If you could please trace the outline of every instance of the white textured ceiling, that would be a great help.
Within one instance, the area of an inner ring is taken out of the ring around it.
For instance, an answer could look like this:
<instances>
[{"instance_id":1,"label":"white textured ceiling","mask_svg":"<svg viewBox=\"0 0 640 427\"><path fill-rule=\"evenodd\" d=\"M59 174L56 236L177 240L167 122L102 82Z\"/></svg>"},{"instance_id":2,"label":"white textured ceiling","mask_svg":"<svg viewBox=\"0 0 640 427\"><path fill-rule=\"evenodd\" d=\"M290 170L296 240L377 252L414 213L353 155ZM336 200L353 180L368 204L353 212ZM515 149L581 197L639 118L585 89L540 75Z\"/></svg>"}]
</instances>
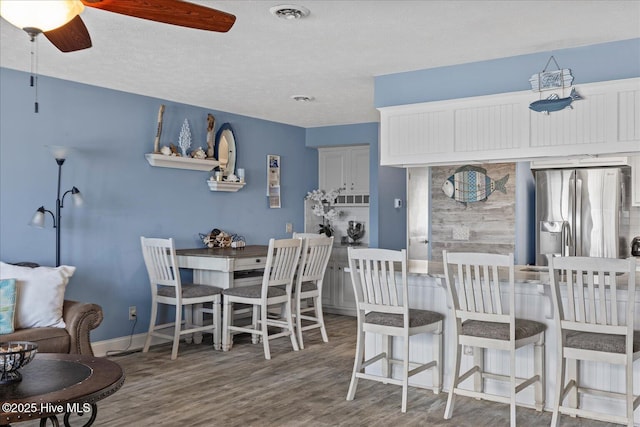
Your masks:
<instances>
[{"instance_id":1,"label":"white textured ceiling","mask_svg":"<svg viewBox=\"0 0 640 427\"><path fill-rule=\"evenodd\" d=\"M374 76L640 37L640 0L578 1L456 1L377 1L318 0L290 1L193 1L237 15L236 25L227 33L214 33L147 21L89 8L81 15L92 37L93 48L73 53L60 53L43 36L39 41L39 74L304 127L311 127L379 121L379 117L373 105ZM29 39L24 32L0 19L0 66L26 71L30 68ZM278 19L269 13L269 7L283 3L301 5L311 10L310 16L297 22ZM290 97L301 94L316 97L312 103L295 103Z\"/></svg>"}]
</instances>

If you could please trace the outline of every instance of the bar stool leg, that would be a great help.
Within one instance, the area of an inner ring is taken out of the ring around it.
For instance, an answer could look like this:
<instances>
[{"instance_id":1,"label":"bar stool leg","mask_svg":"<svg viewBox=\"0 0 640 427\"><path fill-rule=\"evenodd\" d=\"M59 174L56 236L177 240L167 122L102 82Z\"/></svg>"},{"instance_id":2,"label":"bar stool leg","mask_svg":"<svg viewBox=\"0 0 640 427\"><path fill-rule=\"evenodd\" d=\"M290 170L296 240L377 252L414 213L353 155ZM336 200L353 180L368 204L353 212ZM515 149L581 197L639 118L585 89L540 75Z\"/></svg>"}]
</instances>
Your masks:
<instances>
[{"instance_id":1,"label":"bar stool leg","mask_svg":"<svg viewBox=\"0 0 640 427\"><path fill-rule=\"evenodd\" d=\"M474 374L474 391L479 392L484 392L484 381L482 376L485 370L484 361L484 355L485 349L480 347L473 347L473 356L474 366L476 366L480 369Z\"/></svg>"},{"instance_id":2,"label":"bar stool leg","mask_svg":"<svg viewBox=\"0 0 640 427\"><path fill-rule=\"evenodd\" d=\"M442 375L443 367L442 363L443 357L443 342L442 323L441 321L438 330L434 332L432 340L432 351L433 359L436 363L436 364L432 371L432 376L433 390L434 394L439 394L442 390Z\"/></svg>"},{"instance_id":3,"label":"bar stool leg","mask_svg":"<svg viewBox=\"0 0 640 427\"><path fill-rule=\"evenodd\" d=\"M454 364L451 377L451 384L445 410L444 418L449 419L451 418L455 402L455 395L454 391L458 386L459 381L462 347L460 344L456 344L456 352Z\"/></svg>"},{"instance_id":4,"label":"bar stool leg","mask_svg":"<svg viewBox=\"0 0 640 427\"><path fill-rule=\"evenodd\" d=\"M569 382L573 381L575 385L571 390L568 395L568 405L572 408L578 408L578 401L579 369L579 361L575 359L566 359L567 367L567 374ZM577 415L571 415L574 419Z\"/></svg>"},{"instance_id":5,"label":"bar stool leg","mask_svg":"<svg viewBox=\"0 0 640 427\"><path fill-rule=\"evenodd\" d=\"M535 405L537 411L543 411L545 403L546 378L545 373L545 359L544 355L545 347L545 339L544 334L540 334L540 339L534 346L534 374L538 376L538 379L534 385Z\"/></svg>"}]
</instances>

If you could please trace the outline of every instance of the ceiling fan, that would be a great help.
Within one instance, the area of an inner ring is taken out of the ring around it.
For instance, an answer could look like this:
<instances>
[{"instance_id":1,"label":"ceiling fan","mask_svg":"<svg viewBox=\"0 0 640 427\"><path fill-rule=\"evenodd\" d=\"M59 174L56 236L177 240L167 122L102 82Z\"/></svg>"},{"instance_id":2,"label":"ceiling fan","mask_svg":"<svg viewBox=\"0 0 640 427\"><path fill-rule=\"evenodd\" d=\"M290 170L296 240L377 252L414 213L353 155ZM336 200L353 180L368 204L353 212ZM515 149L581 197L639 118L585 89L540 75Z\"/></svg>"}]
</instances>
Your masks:
<instances>
[{"instance_id":1,"label":"ceiling fan","mask_svg":"<svg viewBox=\"0 0 640 427\"><path fill-rule=\"evenodd\" d=\"M33 39L42 32L51 43L63 52L72 52L92 47L88 30L79 15L83 11L85 6L148 20L209 31L226 32L233 26L236 19L234 15L207 7L179 0L46 0L42 1L4 0L0 2L0 15L12 24L26 31ZM56 22L47 22L56 17Z\"/></svg>"}]
</instances>

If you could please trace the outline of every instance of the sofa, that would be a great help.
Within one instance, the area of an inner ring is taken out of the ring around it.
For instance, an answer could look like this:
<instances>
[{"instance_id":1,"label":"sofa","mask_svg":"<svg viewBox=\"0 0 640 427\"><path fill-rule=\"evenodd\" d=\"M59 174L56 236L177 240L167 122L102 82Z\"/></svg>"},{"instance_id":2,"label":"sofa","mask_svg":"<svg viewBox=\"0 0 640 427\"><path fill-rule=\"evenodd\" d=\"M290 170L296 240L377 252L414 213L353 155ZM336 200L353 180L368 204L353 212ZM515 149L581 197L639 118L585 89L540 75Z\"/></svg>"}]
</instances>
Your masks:
<instances>
[{"instance_id":1,"label":"sofa","mask_svg":"<svg viewBox=\"0 0 640 427\"><path fill-rule=\"evenodd\" d=\"M38 352L45 353L63 353L89 355L93 355L90 339L90 331L98 327L103 319L103 312L100 305L69 300L64 300L63 309L63 318L66 326L62 328L52 327L38 327L22 329L17 329L12 333L0 335L0 342L13 341L29 341L38 343Z\"/></svg>"},{"instance_id":2,"label":"sofa","mask_svg":"<svg viewBox=\"0 0 640 427\"><path fill-rule=\"evenodd\" d=\"M0 262L0 280L8 277L17 278L3 281L6 286L16 282L16 289L13 294L15 313L12 325L3 325L5 329L0 329L0 342L15 341L29 341L38 343L38 353L61 353L93 355L90 339L90 332L101 324L103 317L102 308L96 304L64 299L64 292L68 279L73 273L75 267L61 266L56 268L42 267L32 263L7 264ZM11 294L3 293L3 306L11 300ZM3 292L9 289L3 288Z\"/></svg>"}]
</instances>

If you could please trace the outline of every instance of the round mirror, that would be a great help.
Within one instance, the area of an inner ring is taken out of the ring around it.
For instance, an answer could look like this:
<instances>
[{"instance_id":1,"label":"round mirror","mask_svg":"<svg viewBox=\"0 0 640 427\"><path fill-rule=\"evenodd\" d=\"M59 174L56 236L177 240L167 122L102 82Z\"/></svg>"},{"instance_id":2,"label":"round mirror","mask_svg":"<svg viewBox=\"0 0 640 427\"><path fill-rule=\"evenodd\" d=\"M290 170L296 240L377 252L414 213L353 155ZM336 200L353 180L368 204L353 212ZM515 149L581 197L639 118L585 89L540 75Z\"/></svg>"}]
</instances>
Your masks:
<instances>
[{"instance_id":1,"label":"round mirror","mask_svg":"<svg viewBox=\"0 0 640 427\"><path fill-rule=\"evenodd\" d=\"M236 153L236 145L234 133L229 123L224 123L217 132L214 152L214 156L220 163L219 167L225 177L235 173Z\"/></svg>"}]
</instances>

